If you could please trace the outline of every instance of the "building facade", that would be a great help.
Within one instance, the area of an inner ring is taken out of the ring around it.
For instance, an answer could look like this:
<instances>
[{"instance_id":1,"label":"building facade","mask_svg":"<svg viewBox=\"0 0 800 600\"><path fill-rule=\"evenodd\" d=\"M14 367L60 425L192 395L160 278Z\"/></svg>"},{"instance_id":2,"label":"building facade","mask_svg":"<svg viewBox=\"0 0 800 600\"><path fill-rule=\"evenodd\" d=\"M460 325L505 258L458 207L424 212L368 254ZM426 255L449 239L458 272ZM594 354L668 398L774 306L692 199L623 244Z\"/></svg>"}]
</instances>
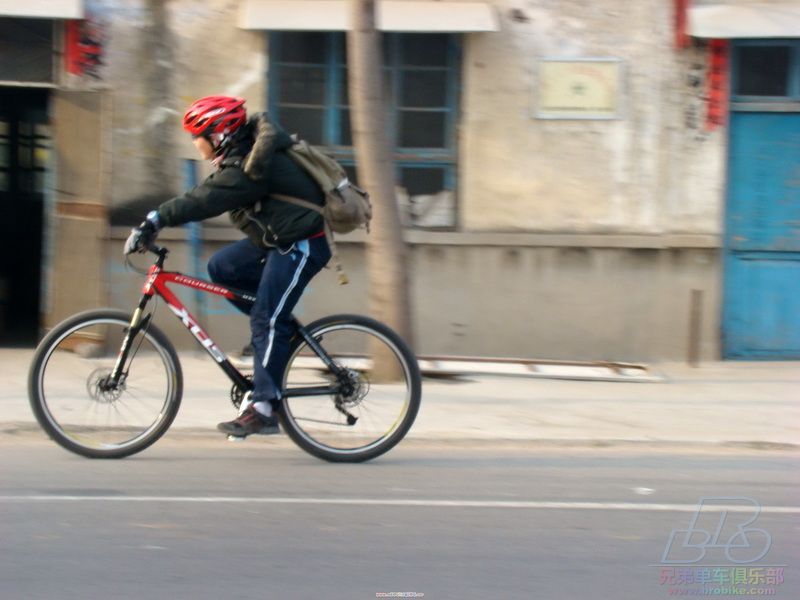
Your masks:
<instances>
[{"instance_id":1,"label":"building facade","mask_svg":"<svg viewBox=\"0 0 800 600\"><path fill-rule=\"evenodd\" d=\"M800 302L797 290L800 235L800 15L795 2L718 2L497 0L493 2L380 1L384 56L383 83L396 167L397 193L411 250L416 349L422 354L649 361L683 359L690 348L705 358L797 358L800 354ZM1 194L22 198L3 222L27 223L4 236L4 269L0 297L7 335L22 336L81 308L105 304L131 307L141 281L122 267L121 242L146 209L181 191L201 169L179 124L183 108L195 98L215 92L245 96L250 110L267 110L285 128L329 149L358 177L350 138L346 56L347 2L336 0L84 0L49 2L49 14L0 1L0 119ZM340 288L331 274L320 275L298 309L301 320L337 311L364 311L363 236L351 235L339 244L352 284ZM222 217L202 227L163 232L176 269L200 272L211 251L239 236ZM223 302L197 299L194 305L222 346L237 348L247 336L247 323Z\"/></svg>"}]
</instances>

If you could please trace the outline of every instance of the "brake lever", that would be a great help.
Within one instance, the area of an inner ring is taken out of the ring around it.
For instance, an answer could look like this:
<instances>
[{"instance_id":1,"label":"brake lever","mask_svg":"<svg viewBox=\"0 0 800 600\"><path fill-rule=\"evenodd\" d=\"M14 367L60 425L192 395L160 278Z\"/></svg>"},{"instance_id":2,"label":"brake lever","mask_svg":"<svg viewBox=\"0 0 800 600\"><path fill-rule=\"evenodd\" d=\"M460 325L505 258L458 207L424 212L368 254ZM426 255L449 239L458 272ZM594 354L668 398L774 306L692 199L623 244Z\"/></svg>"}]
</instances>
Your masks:
<instances>
[{"instance_id":1,"label":"brake lever","mask_svg":"<svg viewBox=\"0 0 800 600\"><path fill-rule=\"evenodd\" d=\"M126 267L132 270L141 275L146 275L147 271L139 268L131 261L130 257L132 253L125 255L125 263Z\"/></svg>"}]
</instances>

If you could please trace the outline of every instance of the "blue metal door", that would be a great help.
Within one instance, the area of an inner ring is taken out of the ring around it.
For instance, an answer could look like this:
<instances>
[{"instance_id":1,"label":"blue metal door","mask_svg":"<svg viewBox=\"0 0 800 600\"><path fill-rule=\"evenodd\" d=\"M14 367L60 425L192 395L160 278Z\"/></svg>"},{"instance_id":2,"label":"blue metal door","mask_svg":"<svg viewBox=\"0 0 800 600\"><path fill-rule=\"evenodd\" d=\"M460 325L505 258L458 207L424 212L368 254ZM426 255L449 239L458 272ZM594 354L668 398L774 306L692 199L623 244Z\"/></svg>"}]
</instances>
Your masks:
<instances>
[{"instance_id":1,"label":"blue metal door","mask_svg":"<svg viewBox=\"0 0 800 600\"><path fill-rule=\"evenodd\" d=\"M800 358L800 112L735 112L731 114L729 174L725 240L725 275L723 321L723 350L725 358L748 358L781 359Z\"/></svg>"}]
</instances>

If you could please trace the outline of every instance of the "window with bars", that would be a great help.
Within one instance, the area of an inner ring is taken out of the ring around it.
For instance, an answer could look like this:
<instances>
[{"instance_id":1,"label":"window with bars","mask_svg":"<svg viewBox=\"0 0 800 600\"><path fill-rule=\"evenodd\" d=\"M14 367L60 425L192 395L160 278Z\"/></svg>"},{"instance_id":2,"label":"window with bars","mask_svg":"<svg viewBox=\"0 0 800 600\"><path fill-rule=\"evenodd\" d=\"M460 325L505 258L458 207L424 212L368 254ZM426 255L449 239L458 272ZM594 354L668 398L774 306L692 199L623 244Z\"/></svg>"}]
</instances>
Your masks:
<instances>
[{"instance_id":1,"label":"window with bars","mask_svg":"<svg viewBox=\"0 0 800 600\"><path fill-rule=\"evenodd\" d=\"M383 38L383 84L398 185L403 189L398 196L409 224L421 227L453 227L455 223L456 135L460 62L459 36L450 34L385 34ZM296 133L311 143L325 146L345 165L357 181L357 176L350 129L350 110L345 35L341 33L311 32L281 32L270 34L269 106L271 115L290 133Z\"/></svg>"},{"instance_id":2,"label":"window with bars","mask_svg":"<svg viewBox=\"0 0 800 600\"><path fill-rule=\"evenodd\" d=\"M10 155L9 126L8 122L4 120L0 120L0 192L8 191L10 184L9 172L10 166Z\"/></svg>"},{"instance_id":3,"label":"window with bars","mask_svg":"<svg viewBox=\"0 0 800 600\"><path fill-rule=\"evenodd\" d=\"M53 21L45 19L33 19L2 17L0 21L0 81L17 81L41 83L52 83L54 79L53 58Z\"/></svg>"},{"instance_id":4,"label":"window with bars","mask_svg":"<svg viewBox=\"0 0 800 600\"><path fill-rule=\"evenodd\" d=\"M49 161L51 144L49 126L43 123L35 123L24 121L8 121L0 117L0 192L19 192L40 194L44 192L46 171Z\"/></svg>"},{"instance_id":5,"label":"window with bars","mask_svg":"<svg viewBox=\"0 0 800 600\"><path fill-rule=\"evenodd\" d=\"M734 100L767 100L796 101L800 100L800 43L796 40L737 40L733 47L733 74L732 89Z\"/></svg>"}]
</instances>

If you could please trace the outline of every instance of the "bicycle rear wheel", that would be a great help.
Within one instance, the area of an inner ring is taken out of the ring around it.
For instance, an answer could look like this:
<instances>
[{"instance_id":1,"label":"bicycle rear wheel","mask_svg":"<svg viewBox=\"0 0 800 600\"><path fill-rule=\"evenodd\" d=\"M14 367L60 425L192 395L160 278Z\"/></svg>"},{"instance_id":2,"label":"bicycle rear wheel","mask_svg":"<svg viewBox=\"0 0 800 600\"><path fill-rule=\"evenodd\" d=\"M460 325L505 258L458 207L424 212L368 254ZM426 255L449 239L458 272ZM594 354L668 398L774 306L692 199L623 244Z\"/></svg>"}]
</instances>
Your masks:
<instances>
[{"instance_id":1,"label":"bicycle rear wheel","mask_svg":"<svg viewBox=\"0 0 800 600\"><path fill-rule=\"evenodd\" d=\"M130 315L120 310L102 309L81 313L57 325L37 347L29 373L29 401L39 424L61 446L80 455L93 458L121 458L141 451L156 441L167 431L179 409L182 392L182 374L176 353L166 336L151 323L131 340L130 351L119 384L109 386L106 380L113 370L129 325Z\"/></svg>"},{"instance_id":2,"label":"bicycle rear wheel","mask_svg":"<svg viewBox=\"0 0 800 600\"><path fill-rule=\"evenodd\" d=\"M336 315L313 322L306 329L338 366L344 369L351 385L348 393L319 396L291 396L293 389L336 384L339 379L300 337L295 341L284 377L284 389L287 395L283 400L279 414L282 426L291 439L310 454L331 462L361 462L377 457L395 446L406 434L414 422L419 409L421 393L421 377L415 356L401 338L388 327L372 319L355 315Z\"/></svg>"}]
</instances>

